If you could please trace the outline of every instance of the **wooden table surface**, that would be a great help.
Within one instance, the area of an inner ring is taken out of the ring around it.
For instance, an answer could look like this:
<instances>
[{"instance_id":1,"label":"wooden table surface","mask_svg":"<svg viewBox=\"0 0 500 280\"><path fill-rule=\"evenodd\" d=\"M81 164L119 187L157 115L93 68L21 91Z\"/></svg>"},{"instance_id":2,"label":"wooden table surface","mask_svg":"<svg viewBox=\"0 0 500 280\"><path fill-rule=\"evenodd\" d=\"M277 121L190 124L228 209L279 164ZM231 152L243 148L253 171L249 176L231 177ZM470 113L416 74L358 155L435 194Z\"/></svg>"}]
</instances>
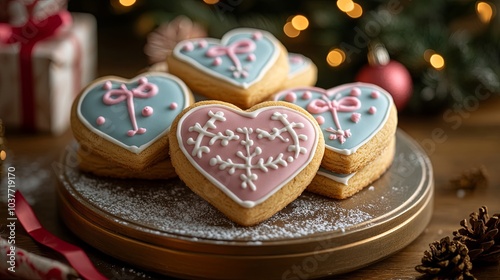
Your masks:
<instances>
[{"instance_id":1,"label":"wooden table surface","mask_svg":"<svg viewBox=\"0 0 500 280\"><path fill-rule=\"evenodd\" d=\"M460 227L459 222L484 205L488 206L490 214L500 213L500 98L493 96L488 97L480 96L484 101L478 103L479 98L473 97L466 102L440 114L430 117L400 117L399 127L412 137L422 146L429 156L433 165L435 181L435 194L433 216L428 226L422 234L407 247L379 262L354 272L340 276L336 279L416 279L420 274L413 269L420 261L429 244L446 236L452 236L452 232ZM72 132L68 131L60 136L15 134L7 130L7 157L4 168L8 166L15 167L17 188L24 194L44 227L57 236L84 249L99 270L110 279L166 279L163 276L148 272L105 255L81 241L67 229L59 217L57 210L55 188L57 180L54 174L60 156L69 142L73 140ZM484 165L489 174L489 186L465 192L450 188L449 180L456 177L466 170ZM18 247L37 254L64 261L58 254L37 244L29 238L24 230L19 227L16 230L16 242ZM4 177L0 191L0 234L5 237L7 231L3 221L7 218L7 199L6 182ZM500 264L492 266L473 268L473 274L479 279L500 279ZM100 68L100 74L108 74L117 69L110 67ZM103 55L110 63L113 59L111 51Z\"/></svg>"},{"instance_id":2,"label":"wooden table surface","mask_svg":"<svg viewBox=\"0 0 500 280\"><path fill-rule=\"evenodd\" d=\"M445 236L451 236L453 231L460 227L459 222L483 205L489 206L489 214L500 213L500 146L500 98L492 97L472 110L464 111L460 115L453 112L428 118L413 118L404 116L400 118L399 127L415 139L429 155L434 168L435 184L435 196L433 217L425 231L411 244L399 252L377 263L346 275L342 275L337 279L413 279L421 275L413 269L419 263L424 251L428 248L428 244ZM73 139L70 131L59 137L44 135L22 135L10 134L7 130L7 159L4 164L16 168L17 188L22 191L44 227L61 238L85 249L99 270L109 278L122 279L132 279L136 278L155 279L164 278L111 258L88 246L77 238L67 229L58 216L55 197L55 186L57 182L54 173L60 154L64 151L64 147ZM463 193L450 187L448 181L465 171L482 165L488 170L490 185ZM20 227L16 232L16 239L19 247L38 254L61 260L59 255L34 243ZM492 266L475 268L472 273L479 279L500 279L500 264ZM0 189L1 198L0 209L0 220L6 221L6 187ZM0 231L4 235L7 231L3 225ZM449 116L455 116L452 123Z\"/></svg>"}]
</instances>

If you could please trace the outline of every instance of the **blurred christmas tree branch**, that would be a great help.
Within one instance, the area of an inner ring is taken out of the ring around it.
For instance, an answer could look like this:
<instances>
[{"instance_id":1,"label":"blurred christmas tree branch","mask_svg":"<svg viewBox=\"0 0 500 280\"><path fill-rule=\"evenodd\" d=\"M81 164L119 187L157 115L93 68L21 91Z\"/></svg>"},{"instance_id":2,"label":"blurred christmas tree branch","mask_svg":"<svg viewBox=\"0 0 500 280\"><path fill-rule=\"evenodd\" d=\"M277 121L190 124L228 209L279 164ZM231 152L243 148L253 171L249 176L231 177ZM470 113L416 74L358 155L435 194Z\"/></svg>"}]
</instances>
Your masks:
<instances>
[{"instance_id":1,"label":"blurred christmas tree branch","mask_svg":"<svg viewBox=\"0 0 500 280\"><path fill-rule=\"evenodd\" d=\"M134 8L128 8L127 13L135 15L137 21L147 19L146 27L139 29L142 37L162 23L170 21L180 14L205 27L210 37L219 37L229 30L238 27L250 27L268 30L281 40L290 52L299 52L311 58L318 66L318 86L326 88L353 81L361 68L367 64L368 45L373 41L379 41L384 44L391 58L403 64L410 72L413 82L413 92L410 102L405 110L421 114L441 112L457 103L461 103L480 92L482 97L500 93L500 19L497 2L465 0L444 1L422 0L417 1L407 0L339 0L335 1L321 0L296 1L282 0L190 0L174 1L152 0L128 0L136 3ZM309 22L303 30L294 30L290 23L296 15L304 16ZM341 61L330 61L328 55L333 49L341 55ZM109 0L112 7L120 0ZM77 3L89 1L72 0Z\"/></svg>"}]
</instances>

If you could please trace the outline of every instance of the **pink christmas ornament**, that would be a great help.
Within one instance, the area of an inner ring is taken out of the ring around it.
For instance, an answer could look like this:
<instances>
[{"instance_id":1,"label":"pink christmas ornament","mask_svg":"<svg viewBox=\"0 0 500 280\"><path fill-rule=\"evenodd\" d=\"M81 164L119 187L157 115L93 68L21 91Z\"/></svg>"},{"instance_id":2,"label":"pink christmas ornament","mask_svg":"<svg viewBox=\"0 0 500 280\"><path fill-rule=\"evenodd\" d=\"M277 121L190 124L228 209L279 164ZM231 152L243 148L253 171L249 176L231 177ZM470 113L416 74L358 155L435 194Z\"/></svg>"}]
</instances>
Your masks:
<instances>
[{"instance_id":1,"label":"pink christmas ornament","mask_svg":"<svg viewBox=\"0 0 500 280\"><path fill-rule=\"evenodd\" d=\"M387 90L391 95L398 110L402 111L408 102L412 94L413 86L411 75L405 66L398 62L390 59L386 50L383 46L378 44L373 47L368 54L369 64L365 66L360 70L355 79L356 81L375 84Z\"/></svg>"}]
</instances>

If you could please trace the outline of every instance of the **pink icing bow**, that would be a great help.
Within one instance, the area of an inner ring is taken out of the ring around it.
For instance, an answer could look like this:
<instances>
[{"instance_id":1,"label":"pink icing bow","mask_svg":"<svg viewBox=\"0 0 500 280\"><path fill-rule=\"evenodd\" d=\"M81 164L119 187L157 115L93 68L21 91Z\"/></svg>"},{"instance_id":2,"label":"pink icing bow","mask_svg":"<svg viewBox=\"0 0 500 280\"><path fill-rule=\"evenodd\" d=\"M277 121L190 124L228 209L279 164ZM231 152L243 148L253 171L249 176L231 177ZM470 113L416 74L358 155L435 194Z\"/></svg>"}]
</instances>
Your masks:
<instances>
[{"instance_id":1,"label":"pink icing bow","mask_svg":"<svg viewBox=\"0 0 500 280\"><path fill-rule=\"evenodd\" d=\"M127 106L130 119L133 129L128 131L127 134L129 136L133 136L137 133L138 134L144 134L147 130L144 128L140 128L138 127L135 115L134 97L146 99L152 97L158 93L158 89L157 85L148 82L146 78L141 78L139 81L139 86L130 90L126 86L125 84L121 84L120 89L111 89L111 82L107 81L103 87L108 90L103 97L103 102L107 105L114 105L126 100L127 102Z\"/></svg>"},{"instance_id":2,"label":"pink icing bow","mask_svg":"<svg viewBox=\"0 0 500 280\"><path fill-rule=\"evenodd\" d=\"M234 66L229 67L232 72L233 70L233 76L238 79L240 76L247 77L248 75L247 69L243 68L239 59L235 54L241 54L250 53L256 49L256 45L252 40L248 39L242 39L231 44L227 46L214 46L208 49L205 56L212 57L217 57L227 55L233 63Z\"/></svg>"},{"instance_id":3,"label":"pink icing bow","mask_svg":"<svg viewBox=\"0 0 500 280\"><path fill-rule=\"evenodd\" d=\"M357 97L351 96L347 96L339 99L329 100L326 96L322 96L322 99L314 99L308 104L307 109L310 113L318 114L330 111L334 120L337 130L331 127L325 130L332 133L329 138L333 140L338 139L341 144L345 142L346 138L348 138L352 135L349 129L343 131L339 121L337 112L351 112L360 109L361 105L361 101Z\"/></svg>"}]
</instances>

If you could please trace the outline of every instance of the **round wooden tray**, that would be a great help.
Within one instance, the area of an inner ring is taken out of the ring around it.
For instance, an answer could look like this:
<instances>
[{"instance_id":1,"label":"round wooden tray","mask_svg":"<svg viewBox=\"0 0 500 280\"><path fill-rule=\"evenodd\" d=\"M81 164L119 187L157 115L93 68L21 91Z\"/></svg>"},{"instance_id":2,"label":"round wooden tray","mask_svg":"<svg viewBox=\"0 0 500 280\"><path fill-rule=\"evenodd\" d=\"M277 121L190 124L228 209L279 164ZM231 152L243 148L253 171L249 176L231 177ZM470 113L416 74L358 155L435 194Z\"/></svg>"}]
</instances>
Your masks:
<instances>
[{"instance_id":1,"label":"round wooden tray","mask_svg":"<svg viewBox=\"0 0 500 280\"><path fill-rule=\"evenodd\" d=\"M58 190L60 214L67 225L74 233L86 242L105 253L142 268L170 276L186 278L241 279L297 279L321 277L348 272L373 263L403 248L413 241L426 228L432 213L433 187L432 167L428 158L419 146L403 132L397 131L397 152L392 166L380 179L351 198L340 201L326 198L306 192L284 209L265 222L253 227L241 227L228 220L214 208L193 193L178 179L163 181L103 179L79 171L75 159L75 147L70 147L61 160L63 165Z\"/></svg>"}]
</instances>

